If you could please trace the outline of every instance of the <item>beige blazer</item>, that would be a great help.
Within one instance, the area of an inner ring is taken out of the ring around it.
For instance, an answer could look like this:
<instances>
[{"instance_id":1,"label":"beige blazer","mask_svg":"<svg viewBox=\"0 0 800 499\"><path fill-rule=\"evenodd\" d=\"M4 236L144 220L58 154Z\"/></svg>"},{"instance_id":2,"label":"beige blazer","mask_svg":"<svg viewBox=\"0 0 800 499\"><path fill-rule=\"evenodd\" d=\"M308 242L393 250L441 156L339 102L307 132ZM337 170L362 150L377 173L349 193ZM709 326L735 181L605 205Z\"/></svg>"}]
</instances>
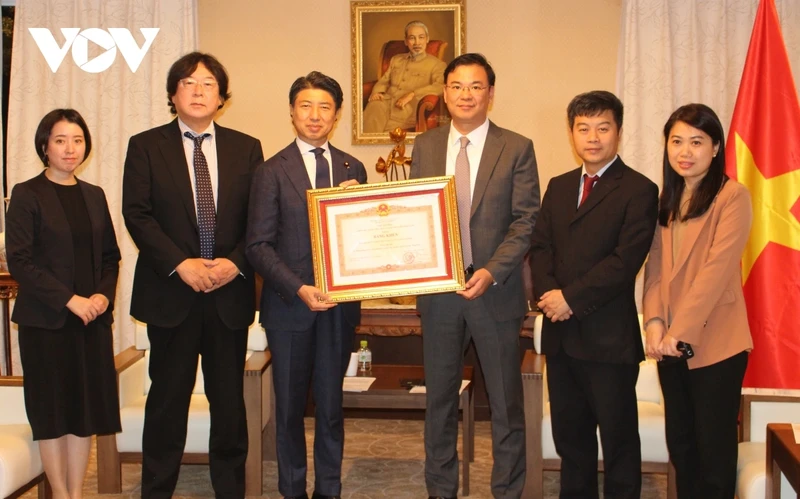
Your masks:
<instances>
[{"instance_id":1,"label":"beige blazer","mask_svg":"<svg viewBox=\"0 0 800 499\"><path fill-rule=\"evenodd\" d=\"M752 220L752 208L749 194L745 186L728 179L706 213L700 217L689 220L684 230L683 242L674 263L672 253L672 226L658 226L645 267L645 279L643 303L645 322L658 316L666 321L671 310L671 322L668 326L668 333L679 340L692 345L695 356L687 362L690 369L709 366L753 347L742 289L742 281L740 260L747 241Z\"/></svg>"}]
</instances>

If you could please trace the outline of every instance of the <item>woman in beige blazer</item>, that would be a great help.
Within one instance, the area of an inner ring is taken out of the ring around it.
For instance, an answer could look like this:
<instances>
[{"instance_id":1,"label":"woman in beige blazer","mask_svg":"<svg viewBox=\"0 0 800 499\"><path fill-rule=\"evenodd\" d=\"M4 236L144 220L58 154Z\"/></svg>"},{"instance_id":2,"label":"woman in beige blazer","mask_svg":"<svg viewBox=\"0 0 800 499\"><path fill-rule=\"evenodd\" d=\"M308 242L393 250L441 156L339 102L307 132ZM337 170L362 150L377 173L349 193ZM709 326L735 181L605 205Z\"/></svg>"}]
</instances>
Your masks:
<instances>
[{"instance_id":1,"label":"woman in beige blazer","mask_svg":"<svg viewBox=\"0 0 800 499\"><path fill-rule=\"evenodd\" d=\"M731 499L735 494L737 451L737 423L741 387L752 344L743 294L740 261L749 233L752 215L749 193L746 188L725 175L724 130L715 112L703 104L691 104L680 107L672 114L664 127L665 147L658 225L645 268L644 317L647 336L646 354L659 360L659 374L665 402L667 443L670 457L676 467L678 498ZM692 358L670 359L684 355L678 350L679 342L690 345L694 353Z\"/></svg>"}]
</instances>

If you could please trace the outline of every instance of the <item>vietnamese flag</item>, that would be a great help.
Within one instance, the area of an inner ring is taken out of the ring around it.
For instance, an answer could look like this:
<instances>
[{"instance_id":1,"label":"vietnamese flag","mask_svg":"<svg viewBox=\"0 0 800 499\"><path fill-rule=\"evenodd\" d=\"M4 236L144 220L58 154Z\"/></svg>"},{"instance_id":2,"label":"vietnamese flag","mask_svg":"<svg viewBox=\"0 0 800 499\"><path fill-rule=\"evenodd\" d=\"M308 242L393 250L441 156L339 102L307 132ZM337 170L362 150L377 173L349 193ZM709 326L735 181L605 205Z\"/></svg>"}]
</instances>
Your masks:
<instances>
[{"instance_id":1,"label":"vietnamese flag","mask_svg":"<svg viewBox=\"0 0 800 499\"><path fill-rule=\"evenodd\" d=\"M753 206L753 226L742 260L743 286L754 344L744 382L745 387L800 389L800 107L775 7L774 0L761 0L756 17L731 124L726 153L727 174L749 188Z\"/></svg>"}]
</instances>

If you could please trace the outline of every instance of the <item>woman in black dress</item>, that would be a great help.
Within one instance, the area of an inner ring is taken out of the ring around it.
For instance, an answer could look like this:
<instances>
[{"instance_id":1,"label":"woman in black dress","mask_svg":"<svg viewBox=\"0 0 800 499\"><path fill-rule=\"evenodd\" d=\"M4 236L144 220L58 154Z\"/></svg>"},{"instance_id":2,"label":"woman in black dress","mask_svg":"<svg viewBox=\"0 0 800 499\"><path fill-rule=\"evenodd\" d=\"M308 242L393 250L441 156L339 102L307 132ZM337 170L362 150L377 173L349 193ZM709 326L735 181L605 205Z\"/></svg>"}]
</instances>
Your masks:
<instances>
[{"instance_id":1,"label":"woman in black dress","mask_svg":"<svg viewBox=\"0 0 800 499\"><path fill-rule=\"evenodd\" d=\"M41 121L35 135L36 150L45 167L43 173L14 187L6 219L6 242L9 270L20 286L12 318L19 326L19 344L24 377L25 404L34 439L38 441L44 468L56 498L80 498L93 435L120 432L120 422L111 326L120 255L103 189L76 179L75 172L91 151L91 137L85 122L76 110L58 109L47 114Z\"/></svg>"}]
</instances>

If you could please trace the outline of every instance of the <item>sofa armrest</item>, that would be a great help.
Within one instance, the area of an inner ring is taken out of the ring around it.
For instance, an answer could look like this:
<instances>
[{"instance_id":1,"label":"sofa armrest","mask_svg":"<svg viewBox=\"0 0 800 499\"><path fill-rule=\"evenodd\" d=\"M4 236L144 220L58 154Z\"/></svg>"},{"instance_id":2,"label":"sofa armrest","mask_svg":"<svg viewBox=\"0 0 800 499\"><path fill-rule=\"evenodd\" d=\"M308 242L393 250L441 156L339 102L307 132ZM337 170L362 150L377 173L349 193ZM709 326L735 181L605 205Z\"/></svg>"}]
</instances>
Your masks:
<instances>
[{"instance_id":1,"label":"sofa armrest","mask_svg":"<svg viewBox=\"0 0 800 499\"><path fill-rule=\"evenodd\" d=\"M764 419L756 417L754 412L763 412L758 410L759 406L768 408L771 422L780 423L800 423L800 395L787 395L776 392L764 391L767 393L747 393L748 389L743 389L740 407L740 441L764 441L765 427L753 428L754 420ZM781 410L782 405L786 410Z\"/></svg>"},{"instance_id":2,"label":"sofa armrest","mask_svg":"<svg viewBox=\"0 0 800 499\"><path fill-rule=\"evenodd\" d=\"M254 351L245 362L245 376L254 375L264 372L271 364L271 353L269 349L262 351Z\"/></svg>"},{"instance_id":3,"label":"sofa armrest","mask_svg":"<svg viewBox=\"0 0 800 499\"><path fill-rule=\"evenodd\" d=\"M533 350L526 350L521 365L521 369L525 398L526 414L529 409L535 409L538 415L538 418L541 422L543 407L546 402L545 398L544 375L546 360L545 355L535 353Z\"/></svg>"},{"instance_id":4,"label":"sofa armrest","mask_svg":"<svg viewBox=\"0 0 800 499\"><path fill-rule=\"evenodd\" d=\"M144 350L138 350L132 345L115 356L115 368L118 375L139 360L144 358L145 354Z\"/></svg>"},{"instance_id":5,"label":"sofa armrest","mask_svg":"<svg viewBox=\"0 0 800 499\"><path fill-rule=\"evenodd\" d=\"M23 376L0 376L0 387L23 387Z\"/></svg>"},{"instance_id":6,"label":"sofa armrest","mask_svg":"<svg viewBox=\"0 0 800 499\"><path fill-rule=\"evenodd\" d=\"M20 376L5 376L0 378L0 405L2 408L0 411L0 425L5 425L28 424L27 416L24 402L23 383L23 378Z\"/></svg>"},{"instance_id":7,"label":"sofa armrest","mask_svg":"<svg viewBox=\"0 0 800 499\"><path fill-rule=\"evenodd\" d=\"M521 368L523 379L527 376L536 379L541 379L543 376L546 358L545 355L536 353L532 350L526 350L522 363Z\"/></svg>"},{"instance_id":8,"label":"sofa armrest","mask_svg":"<svg viewBox=\"0 0 800 499\"><path fill-rule=\"evenodd\" d=\"M439 115L438 111L440 98L436 95L429 94L424 96L419 100L417 108L417 117L416 132L421 133L426 131L430 128L435 128L438 124Z\"/></svg>"},{"instance_id":9,"label":"sofa armrest","mask_svg":"<svg viewBox=\"0 0 800 499\"><path fill-rule=\"evenodd\" d=\"M537 353L532 350L526 350L522 362L521 367L524 402L526 453L526 467L528 475L525 486L524 497L541 495L542 487L542 477L541 472L543 464L542 441L543 408L545 403L544 399L545 395L544 382L545 356Z\"/></svg>"},{"instance_id":10,"label":"sofa armrest","mask_svg":"<svg viewBox=\"0 0 800 499\"><path fill-rule=\"evenodd\" d=\"M369 97L370 97L375 84L377 83L377 80L368 82L362 84L362 108L366 107L369 101Z\"/></svg>"},{"instance_id":11,"label":"sofa armrest","mask_svg":"<svg viewBox=\"0 0 800 499\"><path fill-rule=\"evenodd\" d=\"M130 347L115 356L115 365L117 372L117 382L118 386L120 407L122 408L131 404L135 400L140 398L145 392L145 381L146 371L145 352L134 347Z\"/></svg>"}]
</instances>

